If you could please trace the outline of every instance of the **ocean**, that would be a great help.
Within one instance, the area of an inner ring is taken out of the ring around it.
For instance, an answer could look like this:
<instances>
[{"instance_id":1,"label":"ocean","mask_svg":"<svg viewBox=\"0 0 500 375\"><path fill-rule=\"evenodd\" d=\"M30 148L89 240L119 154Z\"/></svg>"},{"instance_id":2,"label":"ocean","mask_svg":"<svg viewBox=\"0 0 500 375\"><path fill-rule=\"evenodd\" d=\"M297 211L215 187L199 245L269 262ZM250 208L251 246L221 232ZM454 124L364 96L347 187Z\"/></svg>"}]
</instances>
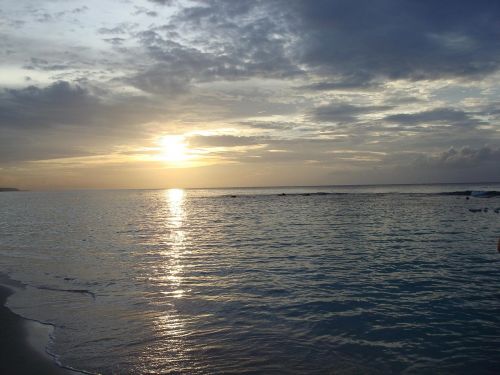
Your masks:
<instances>
[{"instance_id":1,"label":"ocean","mask_svg":"<svg viewBox=\"0 0 500 375\"><path fill-rule=\"evenodd\" d=\"M26 285L8 299L7 306L19 315L54 325L53 335L47 349L63 365L90 373L111 374L216 374L220 373L311 374L495 374L500 368L500 256L496 247L500 234L500 195L489 198L469 197L470 191L500 191L500 184L422 185L224 189L121 190L0 193L0 272Z\"/></svg>"}]
</instances>

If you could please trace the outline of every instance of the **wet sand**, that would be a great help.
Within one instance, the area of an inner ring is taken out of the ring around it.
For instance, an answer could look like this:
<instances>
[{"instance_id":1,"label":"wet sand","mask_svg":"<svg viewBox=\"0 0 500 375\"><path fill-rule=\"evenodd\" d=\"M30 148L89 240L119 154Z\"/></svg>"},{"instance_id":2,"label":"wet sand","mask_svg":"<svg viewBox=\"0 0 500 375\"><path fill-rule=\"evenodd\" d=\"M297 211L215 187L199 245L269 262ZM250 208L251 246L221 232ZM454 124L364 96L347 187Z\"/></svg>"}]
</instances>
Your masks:
<instances>
[{"instance_id":1,"label":"wet sand","mask_svg":"<svg viewBox=\"0 0 500 375\"><path fill-rule=\"evenodd\" d=\"M63 375L74 374L74 372L65 370L59 367L51 360L49 356L42 352L44 337L48 334L41 324L24 319L12 312L4 305L8 297L14 292L5 286L0 285L0 374L37 375Z\"/></svg>"}]
</instances>

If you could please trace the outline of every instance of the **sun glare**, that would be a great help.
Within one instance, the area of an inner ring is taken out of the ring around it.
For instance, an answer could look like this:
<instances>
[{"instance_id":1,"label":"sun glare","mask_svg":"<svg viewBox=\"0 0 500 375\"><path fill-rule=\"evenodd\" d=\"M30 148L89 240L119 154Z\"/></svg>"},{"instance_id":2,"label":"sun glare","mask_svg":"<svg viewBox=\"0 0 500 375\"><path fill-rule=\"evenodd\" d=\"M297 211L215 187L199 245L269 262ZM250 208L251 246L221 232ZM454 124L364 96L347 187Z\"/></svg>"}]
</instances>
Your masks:
<instances>
[{"instance_id":1,"label":"sun glare","mask_svg":"<svg viewBox=\"0 0 500 375\"><path fill-rule=\"evenodd\" d=\"M189 158L187 146L184 140L184 136L178 136L171 135L160 138L159 142L160 146L161 159L168 162L181 162L186 160Z\"/></svg>"}]
</instances>

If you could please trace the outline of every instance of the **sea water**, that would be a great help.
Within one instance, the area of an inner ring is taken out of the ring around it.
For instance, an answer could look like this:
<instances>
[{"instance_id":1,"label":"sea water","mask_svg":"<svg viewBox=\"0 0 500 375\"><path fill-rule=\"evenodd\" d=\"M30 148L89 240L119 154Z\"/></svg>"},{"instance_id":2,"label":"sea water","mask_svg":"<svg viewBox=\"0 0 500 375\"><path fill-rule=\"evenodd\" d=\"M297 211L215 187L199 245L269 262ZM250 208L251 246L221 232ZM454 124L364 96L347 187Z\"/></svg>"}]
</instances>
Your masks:
<instances>
[{"instance_id":1,"label":"sea water","mask_svg":"<svg viewBox=\"0 0 500 375\"><path fill-rule=\"evenodd\" d=\"M201 374L225 373L452 374L494 374L500 367L500 254L495 250L500 233L500 197L478 198L441 193L472 190L500 190L498 185L443 185L196 190L139 190L0 193L0 271L25 284L25 288L10 297L6 305L18 314L54 325L54 334L48 350L65 366L102 374L178 373Z\"/></svg>"}]
</instances>

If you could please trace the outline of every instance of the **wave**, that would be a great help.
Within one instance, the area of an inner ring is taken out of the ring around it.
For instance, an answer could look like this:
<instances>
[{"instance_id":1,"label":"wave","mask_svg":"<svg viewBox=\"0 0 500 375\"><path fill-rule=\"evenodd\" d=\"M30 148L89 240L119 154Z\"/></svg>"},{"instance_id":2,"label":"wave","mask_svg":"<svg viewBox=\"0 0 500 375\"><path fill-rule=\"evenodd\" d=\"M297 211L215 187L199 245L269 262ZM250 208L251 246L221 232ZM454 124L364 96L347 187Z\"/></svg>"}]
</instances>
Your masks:
<instances>
[{"instance_id":1,"label":"wave","mask_svg":"<svg viewBox=\"0 0 500 375\"><path fill-rule=\"evenodd\" d=\"M336 195L347 195L352 193L334 192L312 192L290 193L286 193L282 192L284 193L271 193L265 194L267 193L259 194L225 194L220 196L220 197L231 198L248 197L265 196L313 196Z\"/></svg>"},{"instance_id":2,"label":"wave","mask_svg":"<svg viewBox=\"0 0 500 375\"><path fill-rule=\"evenodd\" d=\"M44 326L51 327L47 339L50 343L55 341L55 330L57 326L55 324L36 319L31 317L27 317L20 313L11 309L11 308L6 305L7 298L23 289L29 285L17 280L13 279L7 274L0 272L0 286L6 288L9 292L1 302L0 300L0 305L21 319L27 322L30 322ZM62 369L67 370L72 374L99 375L96 373L90 372L72 367L64 364L60 361L59 356L48 348L49 344L48 343L42 348L48 356L54 363L58 367ZM84 293L84 290L63 290L68 291L79 292ZM42 287L34 287L40 289L54 290L54 289ZM95 300L95 296L92 292L86 291L86 293L91 294Z\"/></svg>"},{"instance_id":3,"label":"wave","mask_svg":"<svg viewBox=\"0 0 500 375\"><path fill-rule=\"evenodd\" d=\"M56 291L74 293L85 294L90 295L95 301L96 297L94 293L86 289L63 289L55 288L44 286L33 286L37 289L42 290Z\"/></svg>"},{"instance_id":4,"label":"wave","mask_svg":"<svg viewBox=\"0 0 500 375\"><path fill-rule=\"evenodd\" d=\"M439 195L451 195L466 196L470 196L480 198L488 198L500 196L500 191L478 191L466 190L464 191L460 191L446 192L436 193Z\"/></svg>"},{"instance_id":5,"label":"wave","mask_svg":"<svg viewBox=\"0 0 500 375\"><path fill-rule=\"evenodd\" d=\"M348 192L322 192L324 191L312 192L269 193L255 194L228 194L220 195L221 198L247 198L263 196L263 197L274 196L278 196L283 197L288 196L292 197L297 196L328 196L351 195L407 195L430 196L440 195L449 196L462 196L480 198L485 198L500 197L500 191L490 190L492 191L474 190L464 190L462 191L432 192Z\"/></svg>"}]
</instances>

